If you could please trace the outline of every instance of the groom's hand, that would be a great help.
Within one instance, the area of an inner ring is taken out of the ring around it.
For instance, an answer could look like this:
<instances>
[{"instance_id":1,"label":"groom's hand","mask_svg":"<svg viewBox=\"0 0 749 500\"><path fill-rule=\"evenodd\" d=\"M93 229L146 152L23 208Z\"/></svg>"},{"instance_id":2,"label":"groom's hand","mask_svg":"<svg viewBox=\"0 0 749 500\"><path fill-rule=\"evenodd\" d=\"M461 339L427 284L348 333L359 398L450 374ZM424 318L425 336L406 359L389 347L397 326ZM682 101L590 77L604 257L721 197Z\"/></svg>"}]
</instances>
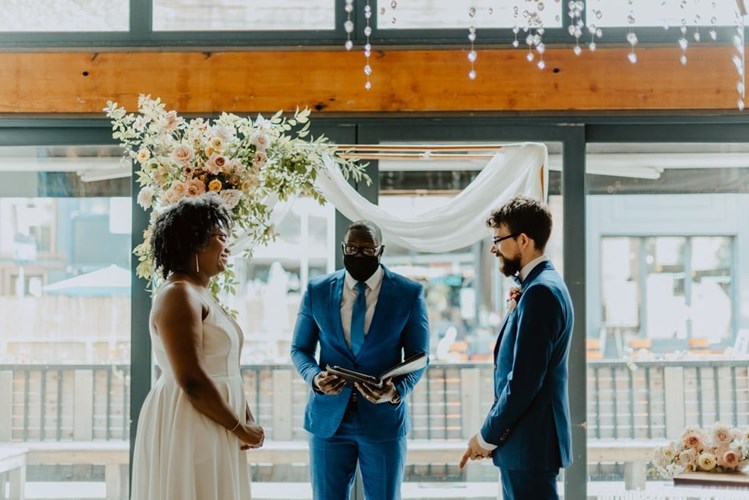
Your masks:
<instances>
[{"instance_id":1,"label":"groom's hand","mask_svg":"<svg viewBox=\"0 0 749 500\"><path fill-rule=\"evenodd\" d=\"M479 445L478 441L475 435L469 440L467 449L460 461L459 466L460 469L463 469L469 459L472 460L477 460L486 458L490 458L492 452L483 448Z\"/></svg>"},{"instance_id":2,"label":"groom's hand","mask_svg":"<svg viewBox=\"0 0 749 500\"><path fill-rule=\"evenodd\" d=\"M346 380L342 378L323 370L314 377L313 384L318 390L320 392L327 395L335 395L340 393L343 389L346 383Z\"/></svg>"}]
</instances>

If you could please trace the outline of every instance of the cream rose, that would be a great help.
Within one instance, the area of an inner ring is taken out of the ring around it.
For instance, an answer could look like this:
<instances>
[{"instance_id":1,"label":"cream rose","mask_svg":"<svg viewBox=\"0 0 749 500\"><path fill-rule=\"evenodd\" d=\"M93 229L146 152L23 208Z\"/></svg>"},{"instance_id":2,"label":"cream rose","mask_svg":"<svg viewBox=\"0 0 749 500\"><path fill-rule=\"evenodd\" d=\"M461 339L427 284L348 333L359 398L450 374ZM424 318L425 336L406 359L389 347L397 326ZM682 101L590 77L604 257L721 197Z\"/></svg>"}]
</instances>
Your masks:
<instances>
[{"instance_id":1,"label":"cream rose","mask_svg":"<svg viewBox=\"0 0 749 500\"><path fill-rule=\"evenodd\" d=\"M181 144L173 150L171 157L174 162L178 165L183 167L187 165L191 162L194 157L195 152L193 148L185 144Z\"/></svg>"},{"instance_id":2,"label":"cream rose","mask_svg":"<svg viewBox=\"0 0 749 500\"><path fill-rule=\"evenodd\" d=\"M188 185L186 191L189 196L198 196L205 193L206 189L204 183L198 179L191 179L185 183Z\"/></svg>"},{"instance_id":3,"label":"cream rose","mask_svg":"<svg viewBox=\"0 0 749 500\"><path fill-rule=\"evenodd\" d=\"M143 163L150 159L151 154L149 150L145 148L141 148L138 152L136 158L138 162L142 164Z\"/></svg>"},{"instance_id":4,"label":"cream rose","mask_svg":"<svg viewBox=\"0 0 749 500\"><path fill-rule=\"evenodd\" d=\"M700 469L705 471L709 471L714 469L717 464L717 460L715 456L711 453L704 452L699 455L697 463Z\"/></svg>"},{"instance_id":5,"label":"cream rose","mask_svg":"<svg viewBox=\"0 0 749 500\"><path fill-rule=\"evenodd\" d=\"M225 172L225 168L227 161L225 157L221 155L215 153L210 155L210 156L205 163L205 169L210 173L215 175L220 173Z\"/></svg>"}]
</instances>

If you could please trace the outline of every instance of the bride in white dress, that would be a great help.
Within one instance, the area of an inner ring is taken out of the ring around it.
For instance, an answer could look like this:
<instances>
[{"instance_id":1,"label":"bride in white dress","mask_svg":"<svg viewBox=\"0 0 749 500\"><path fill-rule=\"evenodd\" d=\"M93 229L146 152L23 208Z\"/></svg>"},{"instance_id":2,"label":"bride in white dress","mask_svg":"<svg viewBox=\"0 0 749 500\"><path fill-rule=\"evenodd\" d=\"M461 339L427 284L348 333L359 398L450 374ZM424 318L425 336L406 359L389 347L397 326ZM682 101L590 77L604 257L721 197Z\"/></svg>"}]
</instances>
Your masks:
<instances>
[{"instance_id":1,"label":"bride in white dress","mask_svg":"<svg viewBox=\"0 0 749 500\"><path fill-rule=\"evenodd\" d=\"M184 199L160 215L155 222L151 240L155 268L161 271L166 280L154 299L150 317L150 333L157 362L163 372L144 402L138 423L133 464L132 500L245 500L251 498L250 479L245 450L262 446L264 438L263 429L256 424L245 399L239 365L242 337L239 327L212 297L208 287L209 279L225 269L228 257L226 242L231 218L219 198L213 194Z\"/></svg>"}]
</instances>

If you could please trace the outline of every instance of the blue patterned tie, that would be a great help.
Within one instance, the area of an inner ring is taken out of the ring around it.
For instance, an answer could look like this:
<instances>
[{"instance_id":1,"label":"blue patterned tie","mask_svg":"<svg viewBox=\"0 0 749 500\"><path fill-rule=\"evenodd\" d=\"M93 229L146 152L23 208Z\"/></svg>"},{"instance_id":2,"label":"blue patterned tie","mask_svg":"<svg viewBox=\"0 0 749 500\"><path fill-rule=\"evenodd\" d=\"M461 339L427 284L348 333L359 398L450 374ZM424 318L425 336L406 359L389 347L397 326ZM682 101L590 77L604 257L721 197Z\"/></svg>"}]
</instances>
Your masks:
<instances>
[{"instance_id":1,"label":"blue patterned tie","mask_svg":"<svg viewBox=\"0 0 749 500\"><path fill-rule=\"evenodd\" d=\"M352 314L350 335L351 333L351 347L354 355L357 355L364 341L364 332L366 309L367 310L365 293L367 286L365 282L358 282L355 286L357 293L354 303Z\"/></svg>"}]
</instances>

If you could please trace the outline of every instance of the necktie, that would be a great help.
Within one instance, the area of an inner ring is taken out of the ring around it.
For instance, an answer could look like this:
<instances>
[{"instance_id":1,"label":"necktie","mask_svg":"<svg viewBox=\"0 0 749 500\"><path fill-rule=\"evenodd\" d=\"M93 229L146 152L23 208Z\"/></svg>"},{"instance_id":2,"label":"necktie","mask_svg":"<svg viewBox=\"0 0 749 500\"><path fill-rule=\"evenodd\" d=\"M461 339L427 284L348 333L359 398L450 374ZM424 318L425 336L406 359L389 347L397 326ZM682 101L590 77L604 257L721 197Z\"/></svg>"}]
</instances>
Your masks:
<instances>
[{"instance_id":1,"label":"necktie","mask_svg":"<svg viewBox=\"0 0 749 500\"><path fill-rule=\"evenodd\" d=\"M519 275L512 275L511 278L518 286L522 286L522 282Z\"/></svg>"},{"instance_id":2,"label":"necktie","mask_svg":"<svg viewBox=\"0 0 749 500\"><path fill-rule=\"evenodd\" d=\"M352 314L350 335L351 333L351 347L354 355L357 355L364 341L364 331L366 308L366 300L365 293L367 286L365 282L357 282L356 286L357 294L354 303Z\"/></svg>"}]
</instances>

